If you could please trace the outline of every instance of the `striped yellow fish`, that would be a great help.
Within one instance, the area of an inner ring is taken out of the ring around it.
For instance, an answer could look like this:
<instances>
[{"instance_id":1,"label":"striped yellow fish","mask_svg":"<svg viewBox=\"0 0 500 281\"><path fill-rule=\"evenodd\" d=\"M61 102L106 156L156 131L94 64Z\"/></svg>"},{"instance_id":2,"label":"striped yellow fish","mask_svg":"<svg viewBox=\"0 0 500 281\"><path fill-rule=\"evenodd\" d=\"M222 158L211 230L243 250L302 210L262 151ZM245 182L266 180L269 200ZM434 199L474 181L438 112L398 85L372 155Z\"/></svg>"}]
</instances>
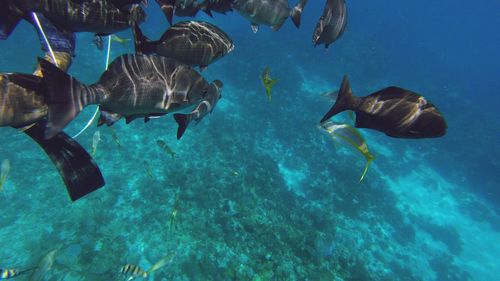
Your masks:
<instances>
[{"instance_id":1,"label":"striped yellow fish","mask_svg":"<svg viewBox=\"0 0 500 281\"><path fill-rule=\"evenodd\" d=\"M33 270L36 268L33 268L29 269L20 271L15 269L0 269L0 280L2 280L14 278L29 271Z\"/></svg>"},{"instance_id":2,"label":"striped yellow fish","mask_svg":"<svg viewBox=\"0 0 500 281\"><path fill-rule=\"evenodd\" d=\"M139 266L132 264L127 264L121 267L120 272L123 275L128 277L127 281L134 280L132 279L139 278L146 278L153 272L169 264L175 256L177 252L172 252L172 253L156 262L150 269L146 271L139 267Z\"/></svg>"}]
</instances>

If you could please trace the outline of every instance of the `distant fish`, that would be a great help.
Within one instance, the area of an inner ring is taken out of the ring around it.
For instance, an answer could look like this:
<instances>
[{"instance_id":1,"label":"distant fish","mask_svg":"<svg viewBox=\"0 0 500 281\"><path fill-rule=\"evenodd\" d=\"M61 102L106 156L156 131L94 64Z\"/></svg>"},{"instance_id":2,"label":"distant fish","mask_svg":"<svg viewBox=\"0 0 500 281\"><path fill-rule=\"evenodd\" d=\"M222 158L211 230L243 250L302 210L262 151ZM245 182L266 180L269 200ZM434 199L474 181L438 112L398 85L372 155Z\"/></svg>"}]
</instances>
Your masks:
<instances>
[{"instance_id":1,"label":"distant fish","mask_svg":"<svg viewBox=\"0 0 500 281\"><path fill-rule=\"evenodd\" d=\"M272 89L274 86L278 81L278 79L274 79L270 77L270 71L269 67L266 67L263 72L261 77L263 85L264 85L267 97L270 103L272 100Z\"/></svg>"},{"instance_id":2,"label":"distant fish","mask_svg":"<svg viewBox=\"0 0 500 281\"><path fill-rule=\"evenodd\" d=\"M24 270L8 269L0 269L0 280L9 279L14 278L19 276L35 269L36 268L33 268Z\"/></svg>"},{"instance_id":3,"label":"distant fish","mask_svg":"<svg viewBox=\"0 0 500 281\"><path fill-rule=\"evenodd\" d=\"M233 11L233 4L236 0L204 0L204 4L206 7L207 13L209 13L209 11L214 11L218 13L225 14L229 12Z\"/></svg>"},{"instance_id":4,"label":"distant fish","mask_svg":"<svg viewBox=\"0 0 500 281\"><path fill-rule=\"evenodd\" d=\"M153 179L154 178L151 167L150 167L149 163L145 160L143 161L144 167L144 168L148 176Z\"/></svg>"},{"instance_id":5,"label":"distant fish","mask_svg":"<svg viewBox=\"0 0 500 281\"><path fill-rule=\"evenodd\" d=\"M205 22L191 21L177 23L169 28L161 37L158 41L151 41L145 37L137 24L134 25L134 34L136 50L137 54L156 54L175 59L183 63L193 66L199 66L202 70L212 63L229 53L234 49L234 45L232 41L226 33L215 25Z\"/></svg>"},{"instance_id":6,"label":"distant fish","mask_svg":"<svg viewBox=\"0 0 500 281\"><path fill-rule=\"evenodd\" d=\"M121 143L117 135L115 130L111 127L109 127L111 135L113 140L118 146L120 148L122 147Z\"/></svg>"},{"instance_id":7,"label":"distant fish","mask_svg":"<svg viewBox=\"0 0 500 281\"><path fill-rule=\"evenodd\" d=\"M327 121L320 124L320 128L324 130L331 136L333 140L345 143L353 147L361 153L365 158L367 162L366 163L365 168L359 181L361 182L364 178L372 161L373 161L374 157L369 151L368 146L364 139L358 131L353 127L349 125L345 124L338 123L331 121Z\"/></svg>"},{"instance_id":8,"label":"distant fish","mask_svg":"<svg viewBox=\"0 0 500 281\"><path fill-rule=\"evenodd\" d=\"M104 48L104 41L102 36L95 34L94 39L92 41L98 50L102 51Z\"/></svg>"},{"instance_id":9,"label":"distant fish","mask_svg":"<svg viewBox=\"0 0 500 281\"><path fill-rule=\"evenodd\" d=\"M172 159L176 159L175 158L176 153L164 142L166 141L161 140L157 140L157 145L166 153L172 157Z\"/></svg>"},{"instance_id":10,"label":"distant fish","mask_svg":"<svg viewBox=\"0 0 500 281\"><path fill-rule=\"evenodd\" d=\"M40 77L32 75L15 73L5 74L0 72L0 127L7 126L17 128L37 142L40 147L44 150L56 167L64 182L71 199L74 201L89 193L93 192L104 185L104 180L99 169L88 153L73 139L63 132L57 134L52 138L46 140L43 133L45 125L45 119L48 113L48 107L44 97L47 92L46 85Z\"/></svg>"},{"instance_id":11,"label":"distant fish","mask_svg":"<svg viewBox=\"0 0 500 281\"><path fill-rule=\"evenodd\" d=\"M134 280L132 279L139 278L148 278L151 273L169 264L175 256L177 254L174 252L156 262L150 269L146 271L139 267L139 266L132 264L126 264L120 268L120 274L127 277L127 281Z\"/></svg>"},{"instance_id":12,"label":"distant fish","mask_svg":"<svg viewBox=\"0 0 500 281\"><path fill-rule=\"evenodd\" d=\"M180 190L179 192L178 190L175 198L174 203L171 214L169 220L169 227L170 231L173 231L176 225L177 224L175 224L179 209L180 202L179 197Z\"/></svg>"},{"instance_id":13,"label":"distant fish","mask_svg":"<svg viewBox=\"0 0 500 281\"><path fill-rule=\"evenodd\" d=\"M92 151L91 155L94 156L96 155L98 145L101 140L101 136L99 131L96 131L93 136L92 143Z\"/></svg>"},{"instance_id":14,"label":"distant fish","mask_svg":"<svg viewBox=\"0 0 500 281\"><path fill-rule=\"evenodd\" d=\"M178 124L177 139L181 138L189 124L194 120L197 124L207 115L212 112L218 101L221 97L221 93L223 85L222 81L216 80L211 84L206 97L192 112L188 114L184 114L178 113L174 114L174 118Z\"/></svg>"},{"instance_id":15,"label":"distant fish","mask_svg":"<svg viewBox=\"0 0 500 281\"><path fill-rule=\"evenodd\" d=\"M337 100L330 110L325 115L320 122L323 122L342 111L349 110L353 110L356 116L355 127L360 128L368 128L377 130L385 133L386 135L397 138L433 138L445 135L447 127L446 122L436 107L422 96L408 90L397 87L390 87L386 88L362 98L356 97L352 95L352 91L347 76L344 76Z\"/></svg>"},{"instance_id":16,"label":"distant fish","mask_svg":"<svg viewBox=\"0 0 500 281\"><path fill-rule=\"evenodd\" d=\"M327 48L343 34L345 30L347 22L347 12L345 0L327 0L323 13L321 17L316 26L313 37L313 42L314 46L321 44L325 44L325 48Z\"/></svg>"},{"instance_id":17,"label":"distant fish","mask_svg":"<svg viewBox=\"0 0 500 281\"><path fill-rule=\"evenodd\" d=\"M7 178L10 171L10 162L8 159L4 159L2 162L0 172L0 192L4 191L3 190L3 186Z\"/></svg>"},{"instance_id":18,"label":"distant fish","mask_svg":"<svg viewBox=\"0 0 500 281\"><path fill-rule=\"evenodd\" d=\"M154 55L122 55L114 60L103 74L97 83L89 86L85 85L47 61L40 59L40 63L45 83L48 89L49 109L46 137L49 138L61 130L86 106L92 104L99 104L101 112L113 113L125 117L128 123L137 118L144 118L146 122L151 117L161 116L173 112L185 110L198 105L207 95L209 88L209 83L197 72L191 67L172 59Z\"/></svg>"},{"instance_id":19,"label":"distant fish","mask_svg":"<svg viewBox=\"0 0 500 281\"><path fill-rule=\"evenodd\" d=\"M39 281L46 280L45 278L47 273L51 270L55 260L56 254L58 250L53 250L45 255L39 262L39 263L36 268L32 273L29 279L29 281Z\"/></svg>"},{"instance_id":20,"label":"distant fish","mask_svg":"<svg viewBox=\"0 0 500 281\"><path fill-rule=\"evenodd\" d=\"M298 4L294 7L290 9L288 0L276 0L272 1L266 0L235 0L233 3L233 8L250 21L254 33L258 32L259 25L263 24L269 26L276 31L280 29L288 17L290 17L297 28L300 26L302 12L308 0L299 0Z\"/></svg>"},{"instance_id":21,"label":"distant fish","mask_svg":"<svg viewBox=\"0 0 500 281\"><path fill-rule=\"evenodd\" d=\"M114 34L111 35L111 40L120 44L124 46L125 47L127 47L127 43L131 41L133 39L127 38L123 38L118 36Z\"/></svg>"}]
</instances>

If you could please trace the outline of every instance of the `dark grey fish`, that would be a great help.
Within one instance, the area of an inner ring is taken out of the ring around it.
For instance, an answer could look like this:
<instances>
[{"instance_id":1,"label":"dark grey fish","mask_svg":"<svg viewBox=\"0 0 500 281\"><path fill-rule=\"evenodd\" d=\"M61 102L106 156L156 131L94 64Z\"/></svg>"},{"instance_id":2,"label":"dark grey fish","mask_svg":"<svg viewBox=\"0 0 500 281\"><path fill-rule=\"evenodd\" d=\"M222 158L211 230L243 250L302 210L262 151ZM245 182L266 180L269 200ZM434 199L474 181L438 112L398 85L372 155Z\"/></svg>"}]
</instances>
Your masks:
<instances>
[{"instance_id":1,"label":"dark grey fish","mask_svg":"<svg viewBox=\"0 0 500 281\"><path fill-rule=\"evenodd\" d=\"M76 32L91 32L103 35L117 32L129 28L133 22L143 22L146 17L144 10L138 5L130 5L125 9L122 7L121 9L114 5L112 0L82 0L78 1L74 0L43 0L39 1L33 0L6 0L11 2L9 5L9 10L12 14L16 13L27 20L32 21L31 14L33 12L41 13L53 23L59 27L66 30Z\"/></svg>"},{"instance_id":2,"label":"dark grey fish","mask_svg":"<svg viewBox=\"0 0 500 281\"><path fill-rule=\"evenodd\" d=\"M0 127L8 126L16 128L22 128L22 131L38 143L47 154L58 170L65 184L70 197L73 201L100 188L104 185L104 181L98 167L87 152L75 141L63 132L60 132L50 139L45 139L44 132L45 128L44 119L47 115L48 109L43 96L47 93L47 89L41 78L36 76L24 74L0 74Z\"/></svg>"},{"instance_id":3,"label":"dark grey fish","mask_svg":"<svg viewBox=\"0 0 500 281\"><path fill-rule=\"evenodd\" d=\"M436 107L422 96L411 91L397 87L390 87L386 88L362 98L356 97L352 95L352 91L347 76L344 76L337 100L330 110L326 114L320 122L324 122L340 112L347 110L351 110L355 112L356 116L355 127L360 128L368 128L377 130L385 133L386 135L397 138L431 138L445 136L447 127L446 122Z\"/></svg>"},{"instance_id":4,"label":"dark grey fish","mask_svg":"<svg viewBox=\"0 0 500 281\"><path fill-rule=\"evenodd\" d=\"M168 21L171 26L173 22L173 16L174 14L178 16L185 17L195 17L198 11L202 10L206 12L210 16L212 16L210 12L207 8L206 3L204 2L193 0L155 0L161 8Z\"/></svg>"},{"instance_id":5,"label":"dark grey fish","mask_svg":"<svg viewBox=\"0 0 500 281\"><path fill-rule=\"evenodd\" d=\"M337 40L344 32L346 27L347 21L347 11L346 7L345 0L327 0L326 4L324 8L323 14L317 24L314 33L313 38L313 42L314 46L321 44L325 44L325 48L328 48L330 44Z\"/></svg>"},{"instance_id":6,"label":"dark grey fish","mask_svg":"<svg viewBox=\"0 0 500 281\"><path fill-rule=\"evenodd\" d=\"M235 45L225 32L214 25L206 22L188 21L184 21L176 24L170 27L162 36L159 41L151 41L144 36L138 25L134 25L134 34L137 54L156 54L175 59L183 63L193 66L200 66L202 69L233 50Z\"/></svg>"},{"instance_id":7,"label":"dark grey fish","mask_svg":"<svg viewBox=\"0 0 500 281\"><path fill-rule=\"evenodd\" d=\"M291 17L297 29L300 25L301 14L308 0L300 0L296 6L292 8L289 7L288 0L235 0L233 4L233 8L250 21L252 25L252 30L257 33L259 24L269 25L275 31L279 30L287 18Z\"/></svg>"},{"instance_id":8,"label":"dark grey fish","mask_svg":"<svg viewBox=\"0 0 500 281\"><path fill-rule=\"evenodd\" d=\"M221 97L221 93L223 84L220 80L215 80L211 85L206 98L201 102L199 104L191 113L187 114L175 113L174 117L179 126L177 134L177 139L180 139L184 133L188 125L193 121L197 124L207 115L212 112L218 101Z\"/></svg>"},{"instance_id":9,"label":"dark grey fish","mask_svg":"<svg viewBox=\"0 0 500 281\"><path fill-rule=\"evenodd\" d=\"M101 110L118 114L130 120L164 115L168 113L184 110L197 106L207 95L209 88L209 83L197 72L191 67L172 59L154 55L123 55L113 61L102 75L97 83L87 86L62 71L47 61L40 59L40 63L44 80L48 89L48 124L46 130L46 137L49 138L64 128L86 105L99 103Z\"/></svg>"},{"instance_id":10,"label":"dark grey fish","mask_svg":"<svg viewBox=\"0 0 500 281\"><path fill-rule=\"evenodd\" d=\"M225 14L228 12L232 12L233 10L233 4L236 0L205 0L203 5L205 6L205 9L208 14L212 11L214 11L218 13Z\"/></svg>"}]
</instances>

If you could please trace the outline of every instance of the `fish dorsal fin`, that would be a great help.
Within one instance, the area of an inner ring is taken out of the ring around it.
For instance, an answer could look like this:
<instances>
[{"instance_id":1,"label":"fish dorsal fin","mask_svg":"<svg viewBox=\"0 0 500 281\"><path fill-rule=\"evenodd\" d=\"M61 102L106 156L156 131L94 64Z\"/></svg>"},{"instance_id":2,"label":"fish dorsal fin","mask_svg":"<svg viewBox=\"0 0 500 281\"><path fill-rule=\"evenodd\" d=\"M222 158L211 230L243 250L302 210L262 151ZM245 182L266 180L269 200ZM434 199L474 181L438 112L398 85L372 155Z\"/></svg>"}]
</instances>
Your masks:
<instances>
[{"instance_id":1,"label":"fish dorsal fin","mask_svg":"<svg viewBox=\"0 0 500 281\"><path fill-rule=\"evenodd\" d=\"M251 24L251 28L253 32L253 33L257 33L259 29L259 25L255 23L253 23Z\"/></svg>"}]
</instances>

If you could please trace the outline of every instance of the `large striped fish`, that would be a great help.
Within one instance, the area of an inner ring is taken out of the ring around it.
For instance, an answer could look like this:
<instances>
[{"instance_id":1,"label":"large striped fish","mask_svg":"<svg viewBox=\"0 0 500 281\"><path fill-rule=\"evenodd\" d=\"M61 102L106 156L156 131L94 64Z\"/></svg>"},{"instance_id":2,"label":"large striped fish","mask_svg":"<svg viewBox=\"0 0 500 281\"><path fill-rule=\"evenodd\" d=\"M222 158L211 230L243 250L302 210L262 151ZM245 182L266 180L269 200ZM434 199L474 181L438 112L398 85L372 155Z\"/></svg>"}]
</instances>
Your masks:
<instances>
[{"instance_id":1,"label":"large striped fish","mask_svg":"<svg viewBox=\"0 0 500 281\"><path fill-rule=\"evenodd\" d=\"M263 24L269 26L275 31L279 30L287 18L290 16L297 29L300 25L301 14L308 0L300 0L296 6L292 8L289 5L288 0L235 0L233 3L233 8L250 21L254 32L257 32L260 24Z\"/></svg>"},{"instance_id":2,"label":"large striped fish","mask_svg":"<svg viewBox=\"0 0 500 281\"><path fill-rule=\"evenodd\" d=\"M41 78L37 76L25 74L9 73L11 74L0 74L0 127L12 127L20 129L40 145L50 158L58 170L66 186L71 199L76 200L89 193L96 190L104 185L104 181L98 167L87 152L75 141L63 132L60 132L50 139L44 139L44 124L48 111L48 107L43 96L46 94L47 89Z\"/></svg>"},{"instance_id":3,"label":"large striped fish","mask_svg":"<svg viewBox=\"0 0 500 281\"><path fill-rule=\"evenodd\" d=\"M49 138L63 129L86 105L93 104L100 105L101 110L110 114L117 114L126 118L128 123L137 118L148 118L161 116L171 112L183 111L195 107L206 98L211 86L202 76L191 67L169 58L155 55L129 55L122 55L113 61L102 75L97 83L87 86L81 83L46 60L40 59L40 63L44 79L48 89L48 122L46 130L46 137Z\"/></svg>"},{"instance_id":4,"label":"large striped fish","mask_svg":"<svg viewBox=\"0 0 500 281\"><path fill-rule=\"evenodd\" d=\"M234 45L232 41L226 33L215 25L206 22L194 21L184 21L176 24L170 27L161 37L158 41L151 41L145 37L137 24L134 24L134 32L136 51L139 54L150 54L152 53L175 59L183 63L193 66L198 66L202 69L230 52L234 49Z\"/></svg>"},{"instance_id":5,"label":"large striped fish","mask_svg":"<svg viewBox=\"0 0 500 281\"><path fill-rule=\"evenodd\" d=\"M325 44L325 48L327 48L343 34L345 30L347 22L347 12L345 0L327 0L324 9L323 14L317 24L314 33L313 38L313 42L314 46L321 44Z\"/></svg>"},{"instance_id":6,"label":"large striped fish","mask_svg":"<svg viewBox=\"0 0 500 281\"><path fill-rule=\"evenodd\" d=\"M117 7L113 0L83 0L79 1L72 0L3 0L5 3L2 14L5 14L4 18L0 20L0 27L3 27L5 35L10 34L18 22L23 18L32 22L32 12L37 12L42 14L58 27L69 31L78 32L90 32L103 35L117 32L129 28L133 22L143 22L147 16L144 11L139 5L134 4L138 0L130 0L130 5L123 5L122 1L118 1L121 7Z\"/></svg>"}]
</instances>

